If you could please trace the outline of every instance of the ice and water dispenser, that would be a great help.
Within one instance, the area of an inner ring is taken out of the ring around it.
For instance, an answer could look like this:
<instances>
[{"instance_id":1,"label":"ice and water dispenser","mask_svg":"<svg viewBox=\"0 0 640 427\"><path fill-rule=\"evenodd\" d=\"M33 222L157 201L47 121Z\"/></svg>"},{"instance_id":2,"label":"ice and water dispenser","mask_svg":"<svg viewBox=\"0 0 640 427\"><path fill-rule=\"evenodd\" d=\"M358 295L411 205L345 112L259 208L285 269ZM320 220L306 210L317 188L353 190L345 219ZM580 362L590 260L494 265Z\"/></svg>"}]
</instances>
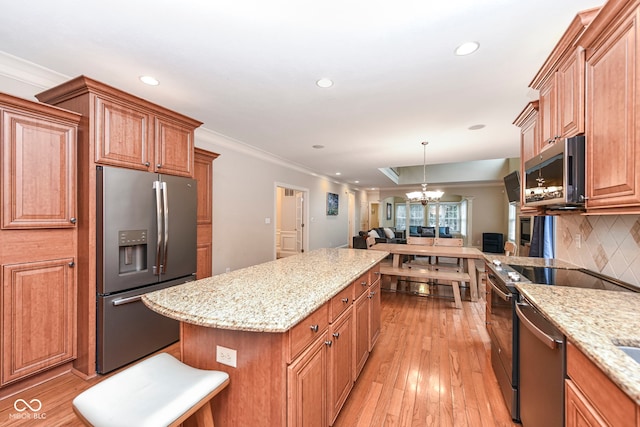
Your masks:
<instances>
[{"instance_id":1,"label":"ice and water dispenser","mask_svg":"<svg viewBox=\"0 0 640 427\"><path fill-rule=\"evenodd\" d=\"M124 274L147 270L147 230L121 230L119 233L119 274Z\"/></svg>"}]
</instances>

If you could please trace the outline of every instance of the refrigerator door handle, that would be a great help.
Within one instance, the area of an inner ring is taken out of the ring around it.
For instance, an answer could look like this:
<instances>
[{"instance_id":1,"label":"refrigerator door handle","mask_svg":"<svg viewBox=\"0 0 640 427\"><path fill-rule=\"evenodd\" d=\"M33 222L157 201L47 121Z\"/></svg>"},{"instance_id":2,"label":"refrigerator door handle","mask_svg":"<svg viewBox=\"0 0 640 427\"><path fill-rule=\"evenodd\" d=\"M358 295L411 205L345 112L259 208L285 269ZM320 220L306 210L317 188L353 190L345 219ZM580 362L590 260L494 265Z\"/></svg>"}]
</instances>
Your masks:
<instances>
[{"instance_id":1,"label":"refrigerator door handle","mask_svg":"<svg viewBox=\"0 0 640 427\"><path fill-rule=\"evenodd\" d=\"M153 181L153 188L155 189L156 201L156 224L157 228L156 247L155 265L153 267L153 275L160 275L162 271L161 258L162 242L163 238L162 229L162 215L163 211L162 206L162 195L161 191L162 183L159 181Z\"/></svg>"},{"instance_id":2,"label":"refrigerator door handle","mask_svg":"<svg viewBox=\"0 0 640 427\"><path fill-rule=\"evenodd\" d=\"M168 254L169 242L169 215L168 192L168 186L166 182L162 182L163 206L164 225L163 254L163 258L162 273L166 273L167 271Z\"/></svg>"},{"instance_id":3,"label":"refrigerator door handle","mask_svg":"<svg viewBox=\"0 0 640 427\"><path fill-rule=\"evenodd\" d=\"M142 296L143 295L138 295L136 296L135 296L113 300L112 305L114 306L118 306L122 305L136 302L141 300Z\"/></svg>"}]
</instances>

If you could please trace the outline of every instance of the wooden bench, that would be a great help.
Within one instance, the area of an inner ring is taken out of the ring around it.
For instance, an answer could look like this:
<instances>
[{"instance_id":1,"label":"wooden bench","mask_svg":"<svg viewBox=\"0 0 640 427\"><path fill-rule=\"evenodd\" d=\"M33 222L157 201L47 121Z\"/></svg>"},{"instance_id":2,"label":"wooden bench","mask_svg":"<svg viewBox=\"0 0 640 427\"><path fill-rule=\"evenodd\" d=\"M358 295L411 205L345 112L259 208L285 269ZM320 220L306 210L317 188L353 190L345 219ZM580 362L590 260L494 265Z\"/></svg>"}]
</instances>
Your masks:
<instances>
[{"instance_id":1,"label":"wooden bench","mask_svg":"<svg viewBox=\"0 0 640 427\"><path fill-rule=\"evenodd\" d=\"M455 307L461 310L462 304L460 290L460 282L470 282L470 277L468 273L449 271L442 271L419 268L412 268L394 267L387 264L380 264L380 274L401 277L406 277L426 279L432 279L450 281L453 288Z\"/></svg>"}]
</instances>

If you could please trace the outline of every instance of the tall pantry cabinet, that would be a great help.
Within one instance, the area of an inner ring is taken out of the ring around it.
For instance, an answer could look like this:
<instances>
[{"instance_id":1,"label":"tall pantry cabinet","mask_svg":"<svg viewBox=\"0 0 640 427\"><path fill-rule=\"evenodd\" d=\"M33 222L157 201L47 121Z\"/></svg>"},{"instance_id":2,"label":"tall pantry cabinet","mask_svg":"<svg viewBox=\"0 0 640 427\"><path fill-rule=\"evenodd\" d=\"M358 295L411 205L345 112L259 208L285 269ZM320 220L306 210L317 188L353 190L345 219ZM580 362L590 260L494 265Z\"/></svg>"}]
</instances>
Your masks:
<instances>
[{"instance_id":1,"label":"tall pantry cabinet","mask_svg":"<svg viewBox=\"0 0 640 427\"><path fill-rule=\"evenodd\" d=\"M0 300L1 311L0 397L7 394L16 382L46 371L52 376L62 369L68 370L77 353L76 339L77 243L78 229L77 210L76 140L80 115L54 107L6 95L0 93L0 130L1 152L0 192L2 201L0 216Z\"/></svg>"},{"instance_id":2,"label":"tall pantry cabinet","mask_svg":"<svg viewBox=\"0 0 640 427\"><path fill-rule=\"evenodd\" d=\"M77 359L74 364L76 371L88 376L95 375L96 310L96 165L107 165L180 176L194 177L194 131L202 123L86 77L81 76L36 95L40 101L80 113L82 120L79 128L77 156L78 160L78 195L77 223L78 243L77 275L79 284L77 293L78 343Z\"/></svg>"}]
</instances>

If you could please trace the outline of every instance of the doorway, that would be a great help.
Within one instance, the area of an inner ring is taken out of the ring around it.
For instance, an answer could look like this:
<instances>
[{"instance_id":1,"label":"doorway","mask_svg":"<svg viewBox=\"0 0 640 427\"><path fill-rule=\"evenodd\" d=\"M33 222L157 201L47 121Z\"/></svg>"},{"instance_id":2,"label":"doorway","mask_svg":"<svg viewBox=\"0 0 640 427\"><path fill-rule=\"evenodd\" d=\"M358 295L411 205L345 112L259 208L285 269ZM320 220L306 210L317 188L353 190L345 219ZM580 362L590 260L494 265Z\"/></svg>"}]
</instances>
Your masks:
<instances>
[{"instance_id":1,"label":"doorway","mask_svg":"<svg viewBox=\"0 0 640 427\"><path fill-rule=\"evenodd\" d=\"M276 201L275 205L276 209L275 234L275 259L294 255L305 252L307 245L307 233L305 228L306 220L306 203L308 190L284 184L276 184Z\"/></svg>"},{"instance_id":2,"label":"doorway","mask_svg":"<svg viewBox=\"0 0 640 427\"><path fill-rule=\"evenodd\" d=\"M370 211L369 220L369 229L376 228L380 227L379 218L379 203L375 203L374 202L370 203L370 208L369 213Z\"/></svg>"}]
</instances>

